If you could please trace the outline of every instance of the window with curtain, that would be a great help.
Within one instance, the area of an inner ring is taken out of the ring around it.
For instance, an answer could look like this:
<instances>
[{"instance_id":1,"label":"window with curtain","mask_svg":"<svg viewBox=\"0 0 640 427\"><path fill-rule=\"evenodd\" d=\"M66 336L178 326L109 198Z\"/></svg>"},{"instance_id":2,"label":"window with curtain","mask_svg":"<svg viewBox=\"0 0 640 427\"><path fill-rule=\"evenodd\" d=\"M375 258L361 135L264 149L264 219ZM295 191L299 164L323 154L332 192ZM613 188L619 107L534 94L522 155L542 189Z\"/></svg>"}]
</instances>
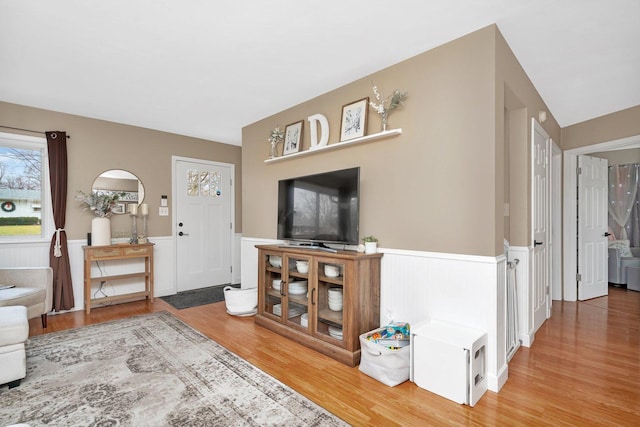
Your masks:
<instances>
[{"instance_id":1,"label":"window with curtain","mask_svg":"<svg viewBox=\"0 0 640 427\"><path fill-rule=\"evenodd\" d=\"M48 164L46 145L46 140L42 138L19 135L0 133L0 241L48 240L50 235L53 231L50 198Z\"/></svg>"},{"instance_id":2,"label":"window with curtain","mask_svg":"<svg viewBox=\"0 0 640 427\"><path fill-rule=\"evenodd\" d=\"M640 202L639 198L640 190L638 192L640 164L609 166L609 185L608 198L609 226L618 240L629 240L632 247L640 246L640 223L639 208Z\"/></svg>"}]
</instances>

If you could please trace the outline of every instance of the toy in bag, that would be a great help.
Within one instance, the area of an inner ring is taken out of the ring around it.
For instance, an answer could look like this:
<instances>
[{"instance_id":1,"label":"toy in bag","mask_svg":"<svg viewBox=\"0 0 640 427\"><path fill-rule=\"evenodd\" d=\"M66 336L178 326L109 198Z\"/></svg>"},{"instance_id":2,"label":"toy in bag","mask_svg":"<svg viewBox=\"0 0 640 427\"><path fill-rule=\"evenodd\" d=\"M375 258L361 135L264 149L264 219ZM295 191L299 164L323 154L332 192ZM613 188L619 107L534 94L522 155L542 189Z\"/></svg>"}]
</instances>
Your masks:
<instances>
[{"instance_id":1,"label":"toy in bag","mask_svg":"<svg viewBox=\"0 0 640 427\"><path fill-rule=\"evenodd\" d=\"M392 323L380 329L375 331L367 337L368 340L386 347L390 349L397 349L405 347L410 344L410 327L409 323Z\"/></svg>"}]
</instances>

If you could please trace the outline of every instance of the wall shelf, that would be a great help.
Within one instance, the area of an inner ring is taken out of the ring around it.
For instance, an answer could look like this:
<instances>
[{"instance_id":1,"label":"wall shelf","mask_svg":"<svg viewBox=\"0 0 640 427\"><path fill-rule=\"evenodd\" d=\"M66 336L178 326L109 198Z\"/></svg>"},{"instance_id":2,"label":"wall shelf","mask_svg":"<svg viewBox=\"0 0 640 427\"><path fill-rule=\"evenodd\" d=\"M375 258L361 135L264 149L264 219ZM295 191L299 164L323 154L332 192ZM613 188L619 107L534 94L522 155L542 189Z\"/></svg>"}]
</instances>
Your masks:
<instances>
[{"instance_id":1,"label":"wall shelf","mask_svg":"<svg viewBox=\"0 0 640 427\"><path fill-rule=\"evenodd\" d=\"M358 138L331 144L314 149L310 149L303 151L283 156L265 160L264 163L271 163L290 159L311 154L344 147L359 143L364 143L399 135L402 133L402 129L398 128Z\"/></svg>"}]
</instances>

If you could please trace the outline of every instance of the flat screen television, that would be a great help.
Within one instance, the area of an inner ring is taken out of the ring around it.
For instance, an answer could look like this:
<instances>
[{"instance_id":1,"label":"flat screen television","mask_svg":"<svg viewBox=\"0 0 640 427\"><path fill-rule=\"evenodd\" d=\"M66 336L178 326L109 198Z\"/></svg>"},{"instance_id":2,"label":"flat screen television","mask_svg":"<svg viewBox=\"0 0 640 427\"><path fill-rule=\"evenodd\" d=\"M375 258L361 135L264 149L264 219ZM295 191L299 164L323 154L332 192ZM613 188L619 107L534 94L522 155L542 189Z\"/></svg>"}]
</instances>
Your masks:
<instances>
[{"instance_id":1,"label":"flat screen television","mask_svg":"<svg viewBox=\"0 0 640 427\"><path fill-rule=\"evenodd\" d=\"M325 243L342 244L359 244L359 167L327 172L306 176L280 180L278 190L278 220L277 235L278 239L321 246Z\"/></svg>"}]
</instances>

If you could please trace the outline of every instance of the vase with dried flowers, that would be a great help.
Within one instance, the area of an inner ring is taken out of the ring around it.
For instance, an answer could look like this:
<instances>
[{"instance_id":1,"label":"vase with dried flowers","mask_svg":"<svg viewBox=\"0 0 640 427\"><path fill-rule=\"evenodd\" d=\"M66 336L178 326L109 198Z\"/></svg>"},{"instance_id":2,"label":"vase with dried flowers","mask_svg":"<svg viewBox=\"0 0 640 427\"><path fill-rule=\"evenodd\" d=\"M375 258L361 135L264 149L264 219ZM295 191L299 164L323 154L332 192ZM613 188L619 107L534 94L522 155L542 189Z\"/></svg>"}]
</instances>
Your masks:
<instances>
[{"instance_id":1,"label":"vase with dried flowers","mask_svg":"<svg viewBox=\"0 0 640 427\"><path fill-rule=\"evenodd\" d=\"M370 106L380 115L381 119L382 131L387 131L388 115L394 110L402 106L407 96L407 92L402 92L396 88L390 97L385 98L376 85L373 85L373 91L377 102L370 101Z\"/></svg>"},{"instance_id":2,"label":"vase with dried flowers","mask_svg":"<svg viewBox=\"0 0 640 427\"><path fill-rule=\"evenodd\" d=\"M74 199L80 202L83 209L91 211L95 216L92 221L91 228L91 244L95 246L105 246L111 244L111 235L110 218L113 214L113 209L119 199L124 196L124 193L110 193L94 192L87 194L79 190Z\"/></svg>"},{"instance_id":3,"label":"vase with dried flowers","mask_svg":"<svg viewBox=\"0 0 640 427\"><path fill-rule=\"evenodd\" d=\"M271 146L270 154L270 158L274 158L277 157L277 146L280 142L284 140L284 132L279 129L279 124L275 129L271 131L268 140L270 142Z\"/></svg>"}]
</instances>

